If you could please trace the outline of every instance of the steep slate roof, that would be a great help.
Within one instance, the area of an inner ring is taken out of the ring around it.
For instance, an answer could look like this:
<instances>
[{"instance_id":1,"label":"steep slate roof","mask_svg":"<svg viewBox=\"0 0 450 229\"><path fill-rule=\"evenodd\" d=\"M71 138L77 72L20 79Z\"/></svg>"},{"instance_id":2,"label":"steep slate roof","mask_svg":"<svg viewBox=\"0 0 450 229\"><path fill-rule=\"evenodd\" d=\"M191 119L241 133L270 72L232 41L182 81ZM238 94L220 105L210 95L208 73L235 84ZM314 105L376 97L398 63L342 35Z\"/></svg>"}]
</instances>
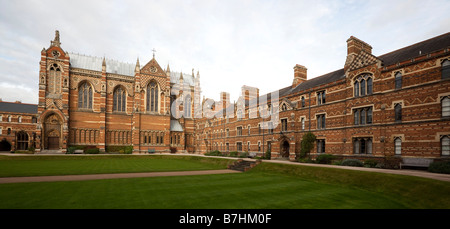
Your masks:
<instances>
[{"instance_id":1,"label":"steep slate roof","mask_svg":"<svg viewBox=\"0 0 450 229\"><path fill-rule=\"evenodd\" d=\"M407 60L436 51L450 47L450 32L424 41L423 41L403 48L377 57L382 60L384 64L384 66L388 66L400 62Z\"/></svg>"},{"instance_id":2,"label":"steep slate roof","mask_svg":"<svg viewBox=\"0 0 450 229\"><path fill-rule=\"evenodd\" d=\"M190 86L195 86L195 77L191 75L183 73L183 80L184 84L188 84ZM180 72L170 72L170 82L173 83L179 83L180 79Z\"/></svg>"},{"instance_id":3,"label":"steep slate roof","mask_svg":"<svg viewBox=\"0 0 450 229\"><path fill-rule=\"evenodd\" d=\"M91 70L98 71L102 71L102 67L103 59L102 57L96 57L83 55L79 54L71 53L69 55L70 59L70 63L71 67ZM125 63L115 60L105 58L106 66L106 72L111 73L130 76L135 76L135 70L136 64Z\"/></svg>"},{"instance_id":4,"label":"steep slate roof","mask_svg":"<svg viewBox=\"0 0 450 229\"><path fill-rule=\"evenodd\" d=\"M400 62L436 51L441 50L446 48L450 48L450 32L433 38L399 49L388 53L377 57L382 60L385 66L391 65ZM343 68L338 70L310 79L298 85L293 89L291 85L284 88L278 90L279 98L295 93L302 91L322 85L337 81L345 78L345 72ZM267 101L270 101L271 97L271 92L263 96L267 96ZM419 56L419 50L421 54ZM246 106L249 104L246 102ZM258 97L261 98L262 96Z\"/></svg>"},{"instance_id":5,"label":"steep slate roof","mask_svg":"<svg viewBox=\"0 0 450 229\"><path fill-rule=\"evenodd\" d=\"M6 112L25 113L33 114L37 114L37 111L38 105L32 104L17 103L7 102L0 102L0 111Z\"/></svg>"}]
</instances>

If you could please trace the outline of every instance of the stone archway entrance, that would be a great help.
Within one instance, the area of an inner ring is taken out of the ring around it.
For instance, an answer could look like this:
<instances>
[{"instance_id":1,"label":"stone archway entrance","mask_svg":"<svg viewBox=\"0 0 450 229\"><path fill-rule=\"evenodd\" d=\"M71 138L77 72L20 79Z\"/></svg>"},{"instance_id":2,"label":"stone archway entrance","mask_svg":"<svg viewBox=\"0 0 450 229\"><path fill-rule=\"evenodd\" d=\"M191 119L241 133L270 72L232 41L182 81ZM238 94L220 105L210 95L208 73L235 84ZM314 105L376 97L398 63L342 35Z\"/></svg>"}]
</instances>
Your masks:
<instances>
[{"instance_id":1,"label":"stone archway entrance","mask_svg":"<svg viewBox=\"0 0 450 229\"><path fill-rule=\"evenodd\" d=\"M289 158L290 150L289 152L290 145L288 141L287 140L283 140L281 143L280 148L280 154L282 158Z\"/></svg>"},{"instance_id":2,"label":"stone archway entrance","mask_svg":"<svg viewBox=\"0 0 450 229\"><path fill-rule=\"evenodd\" d=\"M44 149L51 150L59 150L61 147L61 142L62 124L57 114L51 114L45 119L44 124L44 134L43 138L44 142L43 143Z\"/></svg>"},{"instance_id":3,"label":"stone archway entrance","mask_svg":"<svg viewBox=\"0 0 450 229\"><path fill-rule=\"evenodd\" d=\"M4 139L0 141L0 151L11 151L11 145L4 137Z\"/></svg>"}]
</instances>

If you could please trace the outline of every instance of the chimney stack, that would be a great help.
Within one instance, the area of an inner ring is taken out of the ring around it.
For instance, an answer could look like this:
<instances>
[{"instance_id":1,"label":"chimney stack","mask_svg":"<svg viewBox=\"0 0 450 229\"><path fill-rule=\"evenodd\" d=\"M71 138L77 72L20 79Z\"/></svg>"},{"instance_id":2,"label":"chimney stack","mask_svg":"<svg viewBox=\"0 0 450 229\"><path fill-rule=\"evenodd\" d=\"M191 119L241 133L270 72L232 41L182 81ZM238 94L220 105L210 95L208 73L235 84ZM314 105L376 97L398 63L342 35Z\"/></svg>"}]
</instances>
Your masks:
<instances>
[{"instance_id":1,"label":"chimney stack","mask_svg":"<svg viewBox=\"0 0 450 229\"><path fill-rule=\"evenodd\" d=\"M292 86L293 88L306 81L307 79L307 68L304 66L297 64L294 67L294 78Z\"/></svg>"},{"instance_id":2,"label":"chimney stack","mask_svg":"<svg viewBox=\"0 0 450 229\"><path fill-rule=\"evenodd\" d=\"M241 94L245 101L246 100L252 100L259 97L259 90L258 88L244 85L241 88Z\"/></svg>"},{"instance_id":3,"label":"chimney stack","mask_svg":"<svg viewBox=\"0 0 450 229\"><path fill-rule=\"evenodd\" d=\"M353 36L351 36L347 41L347 55L346 62L344 68L346 72L349 66L353 61L353 59L363 51L369 54L372 54L372 46L371 46L365 42Z\"/></svg>"}]
</instances>

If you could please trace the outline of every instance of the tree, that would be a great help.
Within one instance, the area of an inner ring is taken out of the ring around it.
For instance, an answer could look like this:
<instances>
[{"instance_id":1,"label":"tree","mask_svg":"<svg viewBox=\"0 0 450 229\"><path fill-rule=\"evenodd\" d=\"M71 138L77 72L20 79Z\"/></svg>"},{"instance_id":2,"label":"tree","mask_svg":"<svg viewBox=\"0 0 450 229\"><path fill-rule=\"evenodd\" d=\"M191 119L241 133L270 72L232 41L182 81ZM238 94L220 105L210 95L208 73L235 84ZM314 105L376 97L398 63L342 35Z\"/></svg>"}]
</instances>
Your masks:
<instances>
[{"instance_id":1,"label":"tree","mask_svg":"<svg viewBox=\"0 0 450 229\"><path fill-rule=\"evenodd\" d=\"M301 143L300 158L303 158L307 156L314 147L314 142L316 141L316 137L313 133L309 132L303 135Z\"/></svg>"}]
</instances>

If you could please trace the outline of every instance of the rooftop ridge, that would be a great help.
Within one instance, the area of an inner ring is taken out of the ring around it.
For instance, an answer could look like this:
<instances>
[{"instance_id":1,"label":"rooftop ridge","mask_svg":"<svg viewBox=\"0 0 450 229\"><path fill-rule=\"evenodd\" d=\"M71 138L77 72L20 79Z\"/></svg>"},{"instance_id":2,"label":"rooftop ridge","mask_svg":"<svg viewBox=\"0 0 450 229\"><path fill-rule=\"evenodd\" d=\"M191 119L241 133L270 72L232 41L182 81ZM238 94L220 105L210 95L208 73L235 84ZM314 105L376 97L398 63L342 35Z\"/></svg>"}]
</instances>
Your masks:
<instances>
[{"instance_id":1,"label":"rooftop ridge","mask_svg":"<svg viewBox=\"0 0 450 229\"><path fill-rule=\"evenodd\" d=\"M431 40L440 38L445 36L450 35L450 32L449 32L424 40L418 42L404 47L399 49L394 50L384 54L377 56L375 56L379 58L396 52L409 48L428 42Z\"/></svg>"}]
</instances>

